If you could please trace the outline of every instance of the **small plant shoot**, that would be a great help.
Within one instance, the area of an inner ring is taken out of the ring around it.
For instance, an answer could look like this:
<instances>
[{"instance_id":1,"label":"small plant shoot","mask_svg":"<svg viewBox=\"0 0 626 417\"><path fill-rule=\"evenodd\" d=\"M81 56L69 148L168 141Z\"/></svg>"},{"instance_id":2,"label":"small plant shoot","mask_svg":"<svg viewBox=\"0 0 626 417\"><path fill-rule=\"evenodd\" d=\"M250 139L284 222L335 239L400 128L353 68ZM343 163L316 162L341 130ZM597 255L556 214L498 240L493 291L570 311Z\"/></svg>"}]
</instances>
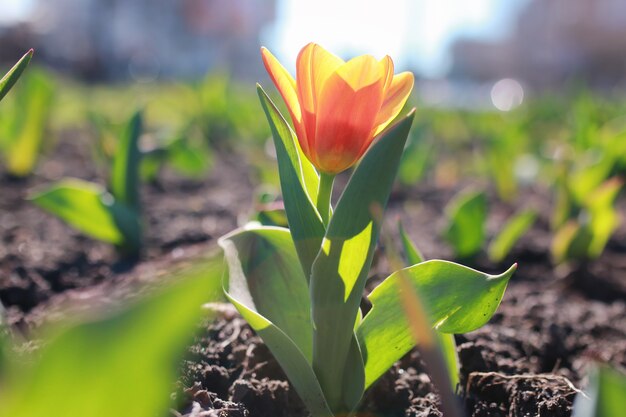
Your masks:
<instances>
[{"instance_id":1,"label":"small plant shoot","mask_svg":"<svg viewBox=\"0 0 626 417\"><path fill-rule=\"evenodd\" d=\"M139 182L139 171L140 161L139 140L142 129L142 114L138 112L132 116L120 138L112 164L110 181L108 190L97 184L77 179L65 179L52 185L46 190L32 197L33 203L56 216L86 234L101 241L115 245L123 256L136 257L139 253L141 245L141 216Z\"/></svg>"}]
</instances>

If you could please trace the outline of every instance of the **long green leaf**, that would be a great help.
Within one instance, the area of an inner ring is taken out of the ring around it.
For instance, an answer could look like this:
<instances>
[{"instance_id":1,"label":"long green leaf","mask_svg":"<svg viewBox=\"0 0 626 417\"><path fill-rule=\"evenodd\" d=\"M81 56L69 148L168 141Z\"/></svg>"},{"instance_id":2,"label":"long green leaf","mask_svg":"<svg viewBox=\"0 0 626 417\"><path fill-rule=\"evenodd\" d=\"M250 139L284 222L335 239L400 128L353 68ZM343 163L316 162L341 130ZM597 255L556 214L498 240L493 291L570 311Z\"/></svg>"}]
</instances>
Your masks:
<instances>
[{"instance_id":1,"label":"long green leaf","mask_svg":"<svg viewBox=\"0 0 626 417\"><path fill-rule=\"evenodd\" d=\"M457 352L457 347L454 334L436 331L435 333L438 341L439 347L442 353L447 369L453 389L459 384L459 360Z\"/></svg>"},{"instance_id":2,"label":"long green leaf","mask_svg":"<svg viewBox=\"0 0 626 417\"><path fill-rule=\"evenodd\" d=\"M47 127L54 97L55 87L49 74L41 71L34 70L29 72L16 92L16 100L17 112L10 138L8 142L5 156L8 172L15 176L22 177L26 176L33 171L38 158L47 133Z\"/></svg>"},{"instance_id":3,"label":"long green leaf","mask_svg":"<svg viewBox=\"0 0 626 417\"><path fill-rule=\"evenodd\" d=\"M515 265L501 275L493 276L448 261L432 260L404 269L406 275L410 278L426 307L436 330L446 333L465 333L479 328L489 320L499 305L508 282L515 269ZM373 304L372 310L366 315L357 333L365 364L366 382L364 386L368 387L413 347L414 343L399 298L398 271L390 276L372 292L368 298Z\"/></svg>"},{"instance_id":4,"label":"long green leaf","mask_svg":"<svg viewBox=\"0 0 626 417\"><path fill-rule=\"evenodd\" d=\"M590 194L587 204L589 212L591 217L589 226L593 236L589 246L589 258L596 258L600 256L611 236L619 224L620 218L614 206L614 202L623 186L623 181L618 178L613 178L605 182Z\"/></svg>"},{"instance_id":5,"label":"long green leaf","mask_svg":"<svg viewBox=\"0 0 626 417\"><path fill-rule=\"evenodd\" d=\"M18 417L53 415L68 417L101 417L120 416L151 417L166 414L171 402L169 397L181 360L202 315L201 305L218 298L222 261L192 276L181 275L174 284L167 286L166 290L135 303L124 311L99 320L72 326L43 343L41 351L26 364L23 358L11 363L0 390L0 415Z\"/></svg>"},{"instance_id":6,"label":"long green leaf","mask_svg":"<svg viewBox=\"0 0 626 417\"><path fill-rule=\"evenodd\" d=\"M353 328L364 287L369 271L381 223L382 213L386 205L413 117L411 113L390 129L367 152L347 184L329 224L321 249L313 265L311 283L312 314L315 325L313 365L332 411L342 411L344 374L351 374L355 376L354 384L360 384L357 378L360 372L344 370L345 365L357 363L347 358L353 338Z\"/></svg>"},{"instance_id":7,"label":"long green leaf","mask_svg":"<svg viewBox=\"0 0 626 417\"><path fill-rule=\"evenodd\" d=\"M516 214L505 224L499 233L492 241L489 246L488 251L489 259L493 262L499 263L503 261L509 253L515 244L521 237L533 224L536 218L536 211L528 209Z\"/></svg>"},{"instance_id":8,"label":"long green leaf","mask_svg":"<svg viewBox=\"0 0 626 417\"><path fill-rule=\"evenodd\" d=\"M406 232L401 222L398 222L398 228L407 263L410 265L414 265L420 263L424 261L424 257L415 244L410 238Z\"/></svg>"},{"instance_id":9,"label":"long green leaf","mask_svg":"<svg viewBox=\"0 0 626 417\"><path fill-rule=\"evenodd\" d=\"M49 189L31 198L33 203L59 217L64 221L90 236L111 244L122 245L125 241L125 236L117 225L115 217L111 209L116 203L110 194L96 184L77 179L65 179L55 184Z\"/></svg>"},{"instance_id":10,"label":"long green leaf","mask_svg":"<svg viewBox=\"0 0 626 417\"><path fill-rule=\"evenodd\" d=\"M9 71L0 81L0 99L1 101L4 97L10 90L17 81L25 69L28 65L33 55L34 51L33 49L30 49Z\"/></svg>"},{"instance_id":11,"label":"long green leaf","mask_svg":"<svg viewBox=\"0 0 626 417\"><path fill-rule=\"evenodd\" d=\"M281 186L285 208L291 232L307 281L309 280L311 266L319 250L325 231L321 218L315 206L319 184L319 178L312 165L302 152L294 133L278 110L261 87L257 86L258 94L272 131L277 156Z\"/></svg>"},{"instance_id":12,"label":"long green leaf","mask_svg":"<svg viewBox=\"0 0 626 417\"><path fill-rule=\"evenodd\" d=\"M251 326L264 341L287 375L310 412L316 417L332 416L311 365L312 349L312 327L308 286L300 265L295 248L288 229L256 226L234 232L221 238L218 243L224 251L228 267L228 275L224 277L223 284L225 294Z\"/></svg>"},{"instance_id":13,"label":"long green leaf","mask_svg":"<svg viewBox=\"0 0 626 417\"><path fill-rule=\"evenodd\" d=\"M444 237L452 246L458 259L464 259L471 258L479 252L485 241L485 225L487 214L487 201L484 192L462 192L453 199L450 204L446 207L446 211L449 223L447 228L444 232Z\"/></svg>"},{"instance_id":14,"label":"long green leaf","mask_svg":"<svg viewBox=\"0 0 626 417\"><path fill-rule=\"evenodd\" d=\"M142 129L142 117L141 112L136 112L130 119L118 143L114 158L111 176L111 192L117 201L123 204L139 213L139 184L140 180L139 175L140 158L139 141Z\"/></svg>"}]
</instances>

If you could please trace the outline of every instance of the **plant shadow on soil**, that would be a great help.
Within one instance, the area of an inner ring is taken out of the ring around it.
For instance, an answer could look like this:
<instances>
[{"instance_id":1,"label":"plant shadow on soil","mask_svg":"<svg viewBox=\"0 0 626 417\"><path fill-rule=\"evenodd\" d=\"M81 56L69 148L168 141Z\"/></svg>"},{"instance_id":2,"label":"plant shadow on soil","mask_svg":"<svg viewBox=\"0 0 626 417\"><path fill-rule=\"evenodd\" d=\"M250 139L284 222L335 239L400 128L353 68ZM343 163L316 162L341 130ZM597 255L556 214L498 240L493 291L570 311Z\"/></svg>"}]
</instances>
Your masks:
<instances>
[{"instance_id":1,"label":"plant shadow on soil","mask_svg":"<svg viewBox=\"0 0 626 417\"><path fill-rule=\"evenodd\" d=\"M573 397L584 383L588 365L595 361L626 367L626 233L622 227L599 260L573 269L554 269L547 255L549 243L547 195L526 189L518 199L542 213L538 222L521 240L507 261L520 263L498 311L487 325L472 333L456 336L461 367L461 381L458 390L469 416L538 416L553 417L570 416ZM0 202L0 300L8 310L9 323L27 330L63 316L61 307L73 300L91 298L105 304L136 296L138 282L155 275L180 259L190 259L212 247L216 238L236 227L240 215L251 211L254 189L247 166L235 155L223 155L216 159L217 166L205 180L185 180L165 171L157 186L145 185L142 198L147 223L146 250L138 263L118 262L111 248L84 237L24 200L28 192L67 175L92 180L98 176L79 148L62 143L31 179L16 181L0 173L3 198ZM227 307L219 320L203 324L181 368L183 374L177 383L173 416L264 417L303 417L308 414L268 349L233 309ZM437 396L415 350L404 357L366 393L360 416L440 416ZM388 210L388 219L402 218L408 231L428 258L453 258L437 235L442 226L441 212L455 191L426 186L394 191ZM488 230L491 236L516 207L494 202ZM386 274L384 256L379 256L368 290ZM501 272L505 265L494 266L479 257L473 266L478 269Z\"/></svg>"}]
</instances>

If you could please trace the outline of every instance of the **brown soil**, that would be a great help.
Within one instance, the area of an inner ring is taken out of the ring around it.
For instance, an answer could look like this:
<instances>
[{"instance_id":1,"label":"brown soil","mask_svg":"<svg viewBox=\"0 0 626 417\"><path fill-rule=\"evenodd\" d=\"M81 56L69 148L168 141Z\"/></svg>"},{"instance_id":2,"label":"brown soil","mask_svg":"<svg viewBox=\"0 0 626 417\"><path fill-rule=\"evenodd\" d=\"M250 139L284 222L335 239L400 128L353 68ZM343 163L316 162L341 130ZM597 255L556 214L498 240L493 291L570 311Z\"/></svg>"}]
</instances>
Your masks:
<instances>
[{"instance_id":1,"label":"brown soil","mask_svg":"<svg viewBox=\"0 0 626 417\"><path fill-rule=\"evenodd\" d=\"M84 236L55 217L45 212L26 200L27 196L44 189L58 179L68 176L104 183L92 165L88 163L80 142L74 145L61 144L53 155L49 156L34 176L24 179L10 178L0 170L0 188L2 192L0 209L0 301L9 310L26 312L55 295L73 289L90 287L122 275L131 275L135 267L169 257L178 258L184 256L186 247L212 241L237 226L237 217L250 211L253 189L242 161L233 155L222 155L216 159L216 165L206 180L192 180L178 177L165 169L156 184L146 184L142 189L142 201L145 230L145 250L138 262L121 259L112 247Z\"/></svg>"},{"instance_id":2,"label":"brown soil","mask_svg":"<svg viewBox=\"0 0 626 417\"><path fill-rule=\"evenodd\" d=\"M626 367L626 233L623 227L612 240L601 259L587 264L554 269L547 255L550 236L546 221L548 199L543 191L525 190L517 203L493 205L488 228L490 237L520 204L537 208L542 218L521 241L506 263L519 262L519 269L512 279L501 306L489 324L472 333L456 336L461 366L461 381L458 391L469 416L570 416L573 397L584 383L588 365L596 360ZM11 323L25 327L36 326L58 314L61 302L73 298L112 299L125 297L136 289L128 282L138 282L178 260L192 257L212 249L215 238L235 227L242 213L250 213L254 190L247 167L236 155L221 155L207 180L188 180L165 171L158 185L144 185L142 197L147 224L146 249L139 262L120 262L111 248L85 237L23 199L30 192L66 175L95 180L97 171L85 162L83 147L64 145L49 157L32 179L18 181L1 174L0 229L0 302L9 309ZM303 417L307 414L293 389L263 343L232 308L227 308L219 321L204 323L181 369L173 414L178 416L261 417ZM361 413L370 416L439 416L438 398L416 352L411 352L378 381L365 396ZM452 259L451 251L441 243L442 209L456 191L422 186L414 189L399 189L393 194L388 213L389 219L402 218L408 231L428 258ZM501 271L505 265L491 265L480 255L472 266L488 271ZM378 256L374 277L386 276L384 256Z\"/></svg>"}]
</instances>

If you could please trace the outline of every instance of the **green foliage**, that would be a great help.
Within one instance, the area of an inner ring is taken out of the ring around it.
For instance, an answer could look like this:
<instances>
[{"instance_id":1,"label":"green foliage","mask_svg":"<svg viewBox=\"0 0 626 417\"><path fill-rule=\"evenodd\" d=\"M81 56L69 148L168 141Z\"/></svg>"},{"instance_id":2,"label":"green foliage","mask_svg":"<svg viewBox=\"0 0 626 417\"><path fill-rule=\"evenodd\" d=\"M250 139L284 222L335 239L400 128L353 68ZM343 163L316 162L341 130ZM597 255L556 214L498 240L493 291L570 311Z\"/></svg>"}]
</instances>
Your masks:
<instances>
[{"instance_id":1,"label":"green foliage","mask_svg":"<svg viewBox=\"0 0 626 417\"><path fill-rule=\"evenodd\" d=\"M408 186L412 185L424 178L428 170L436 157L432 138L427 136L427 131L419 125L413 128L409 137L407 146L402 156L398 174L398 178L400 183Z\"/></svg>"},{"instance_id":2,"label":"green foliage","mask_svg":"<svg viewBox=\"0 0 626 417\"><path fill-rule=\"evenodd\" d=\"M318 213L331 204L318 196L319 176L304 156L291 129L265 93L259 87L259 95L273 134L286 213L290 229L255 225L236 231L220 239L228 264L228 273L223 280L224 292L268 346L314 417L326 417L355 411L366 388L414 345L400 304L393 274L370 295L374 308L363 318L359 307L387 202L413 118L411 113L385 132L366 153L352 174L326 226ZM513 268L500 276L489 276L459 265L442 261L428 261L405 269L425 299L435 327L449 333L470 331L484 324L497 308ZM417 251L405 235L405 249L412 259L420 258Z\"/></svg>"},{"instance_id":3,"label":"green foliage","mask_svg":"<svg viewBox=\"0 0 626 417\"><path fill-rule=\"evenodd\" d=\"M331 407L350 406L346 404L340 405L342 386L346 377L358 378L360 371L347 372L343 367L354 362L347 358L350 350L353 324L355 320L374 252L383 214L412 120L412 112L401 120L373 145L363 158L352 175L338 202L325 234L320 251L313 265L311 279L312 316L315 323L314 338L314 368ZM357 386L364 382L354 379L347 386Z\"/></svg>"},{"instance_id":4,"label":"green foliage","mask_svg":"<svg viewBox=\"0 0 626 417\"><path fill-rule=\"evenodd\" d=\"M234 83L226 73L209 73L203 80L186 85L178 85L176 89L169 92L170 105L168 110L171 114L171 108L175 108L188 128L197 129L207 144L214 148L223 149L230 149L243 143L248 144L259 144L266 139L268 133L262 117L257 110L258 105L253 94L250 94L248 86L244 89Z\"/></svg>"},{"instance_id":5,"label":"green foliage","mask_svg":"<svg viewBox=\"0 0 626 417\"><path fill-rule=\"evenodd\" d=\"M131 415L135 417L165 415L170 405L169 396L183 355L202 315L201 304L218 299L221 269L221 259L203 261L201 269L192 268L176 273L176 282L119 312L89 321L62 327L48 332L40 351L30 357L10 358L8 366L0 375L0 415L19 417L32 417L52 414L67 417L95 417Z\"/></svg>"},{"instance_id":6,"label":"green foliage","mask_svg":"<svg viewBox=\"0 0 626 417\"><path fill-rule=\"evenodd\" d=\"M139 139L141 132L141 113L136 113L130 119L114 156L109 193L97 184L75 179L66 179L53 185L48 189L32 197L32 201L42 208L56 215L69 224L92 237L117 246L124 256L137 256L141 245L141 226L139 196L139 170L140 162Z\"/></svg>"},{"instance_id":7,"label":"green foliage","mask_svg":"<svg viewBox=\"0 0 626 417\"><path fill-rule=\"evenodd\" d=\"M486 237L485 232L485 224L487 216L487 200L485 194L480 191L463 191L450 202L446 208L446 215L448 220L448 224L444 232L444 237L448 243L450 243L458 259L466 259L471 258L477 254L482 248L485 242Z\"/></svg>"},{"instance_id":8,"label":"green foliage","mask_svg":"<svg viewBox=\"0 0 626 417\"><path fill-rule=\"evenodd\" d=\"M410 238L406 232L401 222L398 222L399 233L404 251L406 259L408 265L414 265L422 262L425 260L424 257L415 244Z\"/></svg>"},{"instance_id":9,"label":"green foliage","mask_svg":"<svg viewBox=\"0 0 626 417\"><path fill-rule=\"evenodd\" d=\"M490 260L495 263L500 263L506 258L515 244L528 229L532 226L536 219L537 215L535 211L528 209L520 212L512 216L502 228L498 234L492 239L488 248L488 255Z\"/></svg>"},{"instance_id":10,"label":"green foliage","mask_svg":"<svg viewBox=\"0 0 626 417\"><path fill-rule=\"evenodd\" d=\"M224 251L230 275L224 277L224 291L229 299L271 350L309 410L315 416L332 416L312 367L313 343L313 327L311 319L308 283L299 262L293 241L288 229L268 227L249 227L240 231L236 231L221 238L219 242Z\"/></svg>"},{"instance_id":11,"label":"green foliage","mask_svg":"<svg viewBox=\"0 0 626 417\"><path fill-rule=\"evenodd\" d=\"M438 342L437 344L443 357L443 361L453 389L454 389L459 382L459 365L455 339L453 334L446 334L436 331L435 334ZM401 222L398 222L399 233L404 251L407 265L409 266L418 264L425 261L423 256L415 244L410 238L406 232Z\"/></svg>"},{"instance_id":12,"label":"green foliage","mask_svg":"<svg viewBox=\"0 0 626 417\"><path fill-rule=\"evenodd\" d=\"M515 267L498 276L488 275L460 265L445 261L431 260L406 268L404 271L411 281L423 302L435 329L444 333L464 333L472 331L484 325L498 308L507 284L514 271ZM399 273L395 272L374 289L368 297L373 305L372 309L365 317L357 333L365 362L366 380L367 388L391 366L412 348L413 341L399 297Z\"/></svg>"},{"instance_id":13,"label":"green foliage","mask_svg":"<svg viewBox=\"0 0 626 417\"><path fill-rule=\"evenodd\" d=\"M24 76L21 84L17 87L14 95L6 103L11 105L2 112L2 126L0 142L5 161L7 171L12 175L19 177L24 177L30 174L34 169L43 144L48 134L47 129L54 96L55 87L49 74L39 70L33 70Z\"/></svg>"},{"instance_id":14,"label":"green foliage","mask_svg":"<svg viewBox=\"0 0 626 417\"><path fill-rule=\"evenodd\" d=\"M551 249L554 262L559 263L571 260L583 261L599 257L611 236L619 223L619 217L616 211L615 200L623 184L620 179L614 178L605 182L588 194L583 202L577 205L578 215L569 219L555 230Z\"/></svg>"},{"instance_id":15,"label":"green foliage","mask_svg":"<svg viewBox=\"0 0 626 417\"><path fill-rule=\"evenodd\" d=\"M0 100L2 100L15 84L22 74L25 69L28 65L33 55L34 51L32 48L0 79Z\"/></svg>"},{"instance_id":16,"label":"green foliage","mask_svg":"<svg viewBox=\"0 0 626 417\"><path fill-rule=\"evenodd\" d=\"M319 250L325 231L321 218L316 208L317 192L319 185L319 177L314 168L302 152L294 133L278 110L260 86L258 84L257 91L271 128L278 159L279 176L285 204L286 213L301 263L308 281L312 264Z\"/></svg>"},{"instance_id":17,"label":"green foliage","mask_svg":"<svg viewBox=\"0 0 626 417\"><path fill-rule=\"evenodd\" d=\"M55 184L45 191L33 197L32 201L40 207L54 214L69 224L90 236L108 243L116 245L122 245L126 239L116 222L111 206L118 204L110 193L97 184L77 179L65 179Z\"/></svg>"},{"instance_id":18,"label":"green foliage","mask_svg":"<svg viewBox=\"0 0 626 417\"><path fill-rule=\"evenodd\" d=\"M599 366L592 370L589 380L589 385L586 390L587 395L580 393L577 395L574 405L573 417L613 417L622 415L626 406L626 375L615 370L610 369L605 366Z\"/></svg>"},{"instance_id":19,"label":"green foliage","mask_svg":"<svg viewBox=\"0 0 626 417\"><path fill-rule=\"evenodd\" d=\"M143 137L140 152L140 177L143 181L157 182L160 171L166 166L181 175L191 178L200 178L208 172L213 164L213 153L204 139L192 124L181 129L175 135L168 132L155 132ZM95 160L98 164L107 168L114 164L117 146L126 147L122 142L132 137L132 127L127 124L120 126L99 113L90 110L88 114L89 122L96 135L96 141L92 151Z\"/></svg>"},{"instance_id":20,"label":"green foliage","mask_svg":"<svg viewBox=\"0 0 626 417\"><path fill-rule=\"evenodd\" d=\"M139 166L141 154L139 148L139 140L142 129L142 120L141 113L137 112L131 118L127 124L117 146L113 161L110 186L111 193L118 202L123 204L132 210L139 212Z\"/></svg>"}]
</instances>

